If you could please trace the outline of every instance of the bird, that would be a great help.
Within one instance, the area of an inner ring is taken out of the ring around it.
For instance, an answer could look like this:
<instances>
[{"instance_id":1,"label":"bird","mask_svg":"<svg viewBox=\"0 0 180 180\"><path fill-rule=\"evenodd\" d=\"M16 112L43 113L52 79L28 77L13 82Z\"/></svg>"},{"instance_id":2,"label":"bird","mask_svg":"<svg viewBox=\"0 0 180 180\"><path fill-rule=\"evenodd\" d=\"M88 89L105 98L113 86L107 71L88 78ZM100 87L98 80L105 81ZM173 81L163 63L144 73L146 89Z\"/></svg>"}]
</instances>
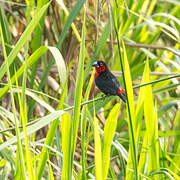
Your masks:
<instances>
[{"instance_id":1,"label":"bird","mask_svg":"<svg viewBox=\"0 0 180 180\"><path fill-rule=\"evenodd\" d=\"M115 95L119 96L126 104L126 95L125 91L121 86L119 82L115 76L111 73L106 64L103 60L98 60L94 62L92 66L95 67L96 71L94 77L96 86L106 95Z\"/></svg>"}]
</instances>

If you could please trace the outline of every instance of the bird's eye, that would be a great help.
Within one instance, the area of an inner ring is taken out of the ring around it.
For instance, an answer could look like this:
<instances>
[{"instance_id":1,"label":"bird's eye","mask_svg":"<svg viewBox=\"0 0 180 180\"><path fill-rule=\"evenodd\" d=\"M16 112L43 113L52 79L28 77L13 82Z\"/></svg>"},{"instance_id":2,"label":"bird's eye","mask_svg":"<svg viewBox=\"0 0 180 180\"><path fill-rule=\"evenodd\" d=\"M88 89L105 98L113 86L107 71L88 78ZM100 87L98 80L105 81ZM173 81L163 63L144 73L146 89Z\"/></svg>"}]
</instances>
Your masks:
<instances>
[{"instance_id":1,"label":"bird's eye","mask_svg":"<svg viewBox=\"0 0 180 180\"><path fill-rule=\"evenodd\" d=\"M103 66L103 63L101 61L100 66Z\"/></svg>"}]
</instances>

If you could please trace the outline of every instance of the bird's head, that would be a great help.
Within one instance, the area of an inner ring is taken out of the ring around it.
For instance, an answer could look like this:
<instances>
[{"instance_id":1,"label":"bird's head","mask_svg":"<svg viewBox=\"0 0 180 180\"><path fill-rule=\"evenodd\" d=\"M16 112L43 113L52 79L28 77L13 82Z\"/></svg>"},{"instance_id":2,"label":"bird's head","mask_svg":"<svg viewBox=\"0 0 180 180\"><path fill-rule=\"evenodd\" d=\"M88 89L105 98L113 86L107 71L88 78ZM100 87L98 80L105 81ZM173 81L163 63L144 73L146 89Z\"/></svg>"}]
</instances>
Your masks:
<instances>
[{"instance_id":1,"label":"bird's head","mask_svg":"<svg viewBox=\"0 0 180 180\"><path fill-rule=\"evenodd\" d=\"M92 66L96 68L96 72L101 73L107 70L107 66L105 62L101 60L96 60L98 61L94 62Z\"/></svg>"}]
</instances>

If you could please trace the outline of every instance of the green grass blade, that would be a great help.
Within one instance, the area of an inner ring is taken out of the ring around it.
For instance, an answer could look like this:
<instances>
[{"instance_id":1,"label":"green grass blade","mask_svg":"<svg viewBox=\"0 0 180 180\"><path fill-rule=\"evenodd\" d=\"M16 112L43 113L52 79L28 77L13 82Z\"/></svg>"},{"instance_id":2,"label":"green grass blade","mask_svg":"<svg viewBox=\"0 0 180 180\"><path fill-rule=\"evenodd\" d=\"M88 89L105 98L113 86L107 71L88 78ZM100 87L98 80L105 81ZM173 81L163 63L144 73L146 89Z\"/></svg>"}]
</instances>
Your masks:
<instances>
[{"instance_id":1,"label":"green grass blade","mask_svg":"<svg viewBox=\"0 0 180 180\"><path fill-rule=\"evenodd\" d=\"M74 107L73 118L72 133L73 137L71 138L72 142L71 163L72 166L74 154L76 145L76 141L78 129L80 113L80 109L82 97L83 81L84 72L84 68L85 50L85 29L86 15L84 12L84 19L83 23L82 32L80 48L80 52L78 66L76 81L75 90L75 95L74 100L75 98Z\"/></svg>"},{"instance_id":2,"label":"green grass blade","mask_svg":"<svg viewBox=\"0 0 180 180\"><path fill-rule=\"evenodd\" d=\"M144 88L146 87L140 87L140 91L139 93L138 100L136 108L136 123L137 133L136 142L138 143L140 133L140 129L142 125L142 120L144 113ZM141 149L142 149L139 157L138 169L139 173L144 173L145 166L147 153L147 149L145 148L147 148L148 140L147 134L145 134L144 137ZM146 82L145 79L146 72L144 67L143 77L142 78L141 84L143 84Z\"/></svg>"},{"instance_id":3,"label":"green grass blade","mask_svg":"<svg viewBox=\"0 0 180 180\"><path fill-rule=\"evenodd\" d=\"M5 15L5 13L3 9L2 8L1 6L0 9L0 19L2 31L4 37L5 47L7 55L8 56L11 50L7 45L10 45L12 42L12 35L11 35L7 19Z\"/></svg>"},{"instance_id":4,"label":"green grass blade","mask_svg":"<svg viewBox=\"0 0 180 180\"><path fill-rule=\"evenodd\" d=\"M62 87L64 87L66 80L66 68L65 64L64 59L60 52L56 47L52 47L48 46L48 48L51 52L52 53L54 58L56 62L57 68L58 70L59 78L62 84Z\"/></svg>"},{"instance_id":5,"label":"green grass blade","mask_svg":"<svg viewBox=\"0 0 180 180\"><path fill-rule=\"evenodd\" d=\"M95 149L95 174L96 180L101 180L103 176L102 175L102 160L101 147L101 143L99 131L98 120L94 115L94 133Z\"/></svg>"},{"instance_id":6,"label":"green grass blade","mask_svg":"<svg viewBox=\"0 0 180 180\"><path fill-rule=\"evenodd\" d=\"M141 150L140 156L139 159L138 167L139 173L142 173L143 174L145 170L146 164L147 150L148 143L148 139L147 132L144 136L142 145Z\"/></svg>"},{"instance_id":7,"label":"green grass blade","mask_svg":"<svg viewBox=\"0 0 180 180\"><path fill-rule=\"evenodd\" d=\"M173 149L173 152L176 153L180 152L180 145L179 141L180 135L176 135L175 137ZM175 130L179 130L180 128L180 108L177 112L176 116L174 120L174 128ZM174 155L173 162L178 165L175 166L180 167L180 163L179 158L178 158L175 156ZM178 169L176 170L177 172L178 174Z\"/></svg>"},{"instance_id":8,"label":"green grass blade","mask_svg":"<svg viewBox=\"0 0 180 180\"><path fill-rule=\"evenodd\" d=\"M71 122L71 118L69 114L67 113L66 113L62 116L61 120L61 124L62 138L62 145L63 159L63 163L62 174L61 178L64 179L68 180L71 179L71 176L69 172L72 170L70 170L71 166L71 158L70 160L71 154L71 144L70 140L71 134L71 127L72 123Z\"/></svg>"},{"instance_id":9,"label":"green grass blade","mask_svg":"<svg viewBox=\"0 0 180 180\"><path fill-rule=\"evenodd\" d=\"M116 128L118 115L120 110L120 104L116 104L111 111L106 121L104 129L103 145L102 152L102 166L103 174L102 179L105 180L107 179L108 172L109 168L110 160L110 155L111 147L114 135Z\"/></svg>"},{"instance_id":10,"label":"green grass blade","mask_svg":"<svg viewBox=\"0 0 180 180\"><path fill-rule=\"evenodd\" d=\"M49 174L48 175L50 180L54 180L53 172L50 162L49 157L48 155L48 160Z\"/></svg>"},{"instance_id":11,"label":"green grass blade","mask_svg":"<svg viewBox=\"0 0 180 180\"><path fill-rule=\"evenodd\" d=\"M138 143L140 136L140 131L142 123L143 117L144 103L143 105L144 101L144 91L143 87L141 87L139 92L137 104L135 112L135 119L136 117L135 121L136 137L136 143L138 149ZM142 85L145 81L144 82L143 77L141 83Z\"/></svg>"},{"instance_id":12,"label":"green grass blade","mask_svg":"<svg viewBox=\"0 0 180 180\"><path fill-rule=\"evenodd\" d=\"M30 149L29 146L29 142L27 134L27 129L26 125L27 121L27 112L25 107L23 107L23 102L22 102L23 100L21 99L19 90L18 85L17 76L16 79L16 83L18 98L20 109L20 117L22 120L23 130L25 142L26 161L27 163L28 175L30 180L36 179L33 172L33 167L31 159L31 153L29 149Z\"/></svg>"},{"instance_id":13,"label":"green grass blade","mask_svg":"<svg viewBox=\"0 0 180 180\"><path fill-rule=\"evenodd\" d=\"M82 110L81 123L81 143L82 157L81 155L82 161L82 177L80 177L84 180L88 179L87 178L86 173L86 166L87 160L86 162L87 157L85 153L86 153L86 147L88 146L88 142L85 138L86 128L86 121L87 117L88 105L84 105L86 106L83 106ZM89 96L93 80L94 76L94 72L96 71L93 71L92 75L91 73L91 78L90 78L86 91L84 101L88 101Z\"/></svg>"},{"instance_id":14,"label":"green grass blade","mask_svg":"<svg viewBox=\"0 0 180 180\"><path fill-rule=\"evenodd\" d=\"M45 14L44 14L39 21L38 25L35 29L35 30L31 43L31 45L33 52L41 46L42 40L43 35L44 23ZM37 10L41 9L48 1L49 0L38 0L37 3Z\"/></svg>"},{"instance_id":15,"label":"green grass blade","mask_svg":"<svg viewBox=\"0 0 180 180\"><path fill-rule=\"evenodd\" d=\"M119 36L120 27L119 20L119 16L117 15L115 16L113 12L112 13L114 28L116 34L118 49L118 51L120 59L120 63L122 71L122 76L126 93L127 97L127 104L126 102L128 120L129 134L130 142L129 149L129 153L127 166L126 173L126 179L131 179L135 178L136 180L139 179L138 173L138 169L137 165L138 165L137 161L137 157L135 137L136 137L135 132L135 111L134 104L133 93L131 77L129 65L126 52L124 45L124 43L121 44L123 44L124 66L123 65L123 60L121 54L121 50ZM116 3L116 12L118 11L118 7ZM133 172L129 170L133 168L134 172ZM134 178L133 175L133 174L135 174Z\"/></svg>"},{"instance_id":16,"label":"green grass blade","mask_svg":"<svg viewBox=\"0 0 180 180\"><path fill-rule=\"evenodd\" d=\"M66 75L65 77L66 72L66 68L64 60L62 55L61 54L61 53L56 47L48 46L47 47L50 51L54 58L56 63L58 72L61 85L62 89L63 89L66 79ZM29 109L28 114L29 116L33 111L35 106L35 102L31 102L33 103L29 102L31 103L29 104L31 108ZM36 62L38 61L34 62L34 63L38 63ZM39 88L40 90L40 86L39 84ZM36 49L35 53L37 51Z\"/></svg>"},{"instance_id":17,"label":"green grass blade","mask_svg":"<svg viewBox=\"0 0 180 180\"><path fill-rule=\"evenodd\" d=\"M8 80L8 84L10 88L10 93L12 104L12 108L14 116L15 123L15 127L17 139L17 150L16 155L18 156L17 159L18 161L20 158L20 163L19 161L16 163L20 164L20 168L22 168L17 172L20 172L21 176L25 179L25 175L26 171L24 162L24 158L23 154L22 145L20 139L20 133L18 127L19 124L17 118L16 113L16 109L15 102L12 90L12 85L11 87L12 81L11 83L11 78L9 70L9 66L7 56L4 40L3 35L1 23L0 21L0 35L2 43L2 45L4 56L5 62L5 66L7 73Z\"/></svg>"},{"instance_id":18,"label":"green grass blade","mask_svg":"<svg viewBox=\"0 0 180 180\"><path fill-rule=\"evenodd\" d=\"M152 85L149 85L144 88L144 112L146 128L146 132L148 137L148 173L158 169L159 167L158 163L156 162L159 162L158 155L158 146L155 144L158 142L157 135L158 137L157 128L157 116L156 111L154 108L154 100L152 92ZM149 72L149 62L148 57L146 61L145 72L145 81L148 82L150 81ZM157 179L157 175L153 178Z\"/></svg>"},{"instance_id":19,"label":"green grass blade","mask_svg":"<svg viewBox=\"0 0 180 180\"><path fill-rule=\"evenodd\" d=\"M127 97L127 102L126 106L127 110L128 123L129 131L130 143L128 160L126 172L126 179L131 179L133 178L133 174L135 174L135 179L138 179L137 159L136 145L135 139L136 135L135 126L135 113L134 100L133 93L132 82L131 77L130 70L126 53L126 50L124 44L123 45L124 65L125 86ZM132 169L132 168L134 169L134 173L131 173L133 172L128 169Z\"/></svg>"},{"instance_id":20,"label":"green grass blade","mask_svg":"<svg viewBox=\"0 0 180 180\"><path fill-rule=\"evenodd\" d=\"M20 139L20 133L18 127L19 124L17 118L16 111L15 102L12 90L12 88L11 83L12 85L11 79L7 57L5 46L3 35L1 23L0 21L0 36L1 38L3 51L4 55L6 70L7 70L8 84L10 88L10 93L12 104L12 108L14 116L15 124L16 135L17 141L17 160L20 159L20 163L19 161L16 163L20 164L20 168L21 168L19 171L23 179L24 178L25 180L25 175L26 171L24 162L24 158L23 154L22 145Z\"/></svg>"}]
</instances>

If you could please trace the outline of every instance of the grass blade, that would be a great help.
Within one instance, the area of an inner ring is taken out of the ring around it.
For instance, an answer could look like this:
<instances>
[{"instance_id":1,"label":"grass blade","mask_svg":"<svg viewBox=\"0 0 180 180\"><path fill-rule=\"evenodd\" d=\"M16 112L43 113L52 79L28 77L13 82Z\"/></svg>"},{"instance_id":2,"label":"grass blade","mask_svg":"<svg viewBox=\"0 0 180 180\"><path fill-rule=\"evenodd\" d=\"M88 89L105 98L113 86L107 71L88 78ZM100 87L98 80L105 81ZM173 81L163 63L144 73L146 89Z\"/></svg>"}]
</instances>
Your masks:
<instances>
[{"instance_id":1,"label":"grass blade","mask_svg":"<svg viewBox=\"0 0 180 180\"><path fill-rule=\"evenodd\" d=\"M57 67L59 76L59 78L62 84L61 86L64 87L66 80L66 68L65 64L64 59L60 52L56 47L52 47L48 46L48 48L51 52L52 53L54 58L56 62Z\"/></svg>"},{"instance_id":2,"label":"grass blade","mask_svg":"<svg viewBox=\"0 0 180 180\"><path fill-rule=\"evenodd\" d=\"M86 121L87 117L88 105L84 105L86 106L83 106L82 110L81 123L81 143L82 157L81 155L82 159L82 179L86 180L87 179L86 174L86 160L87 158L85 152L86 154L86 147L88 146L88 142L85 138L86 128ZM94 72L95 72L94 70L89 81L86 91L84 101L88 101L89 96L93 80L94 76Z\"/></svg>"},{"instance_id":3,"label":"grass blade","mask_svg":"<svg viewBox=\"0 0 180 180\"><path fill-rule=\"evenodd\" d=\"M85 49L85 31L86 13L84 13L84 18L82 30L82 33L80 47L80 51L78 67L77 75L76 79L75 92L75 98L74 107L73 118L72 133L73 137L71 138L72 144L72 149L71 147L72 152L71 157L71 166L73 163L73 159L76 145L76 141L78 129L80 113L80 109L82 96L83 82L84 71L84 67Z\"/></svg>"},{"instance_id":4,"label":"grass blade","mask_svg":"<svg viewBox=\"0 0 180 180\"><path fill-rule=\"evenodd\" d=\"M128 162L126 172L126 179L133 179L133 175L135 172L135 179L138 179L137 158L136 150L135 133L135 111L133 93L132 82L131 77L130 70L126 53L126 50L124 44L123 45L124 65L125 86L126 93L127 95L127 104L126 104L128 120L129 134L130 140L129 151ZM133 172L128 170L133 168L134 169L134 173L131 173Z\"/></svg>"},{"instance_id":5,"label":"grass blade","mask_svg":"<svg viewBox=\"0 0 180 180\"><path fill-rule=\"evenodd\" d=\"M106 121L104 129L103 145L102 152L102 160L103 178L101 179L106 180L107 178L109 168L110 158L110 153L112 142L116 128L118 115L120 110L120 104L116 104L111 111Z\"/></svg>"},{"instance_id":6,"label":"grass blade","mask_svg":"<svg viewBox=\"0 0 180 180\"><path fill-rule=\"evenodd\" d=\"M20 118L22 119L23 131L25 142L26 161L27 165L29 179L31 180L36 179L33 172L33 167L31 159L31 153L29 149L30 149L29 146L29 142L27 134L27 129L26 125L27 121L27 115L26 106L25 108L26 104L23 108L23 104L22 100L23 101L21 97L20 96L18 85L17 76L16 79L16 83L18 98L20 109Z\"/></svg>"},{"instance_id":7,"label":"grass blade","mask_svg":"<svg viewBox=\"0 0 180 180\"><path fill-rule=\"evenodd\" d=\"M5 47L7 55L8 56L10 52L11 49L6 45L8 45L12 43L12 38L9 27L7 19L5 15L5 13L3 9L2 8L1 6L0 8L0 19L2 31L4 37Z\"/></svg>"},{"instance_id":8,"label":"grass blade","mask_svg":"<svg viewBox=\"0 0 180 180\"><path fill-rule=\"evenodd\" d=\"M156 107L154 110L154 100L152 92L152 85L149 85L144 88L144 112L146 128L146 131L148 139L148 173L149 173L159 168L159 163L158 165L159 160L158 157L158 153L159 153L157 144L158 140L157 123L157 118ZM149 72L149 62L148 57L146 61L145 72L145 81L148 82L150 81ZM158 179L157 175L153 178Z\"/></svg>"},{"instance_id":9,"label":"grass blade","mask_svg":"<svg viewBox=\"0 0 180 180\"><path fill-rule=\"evenodd\" d=\"M97 180L101 180L103 176L102 175L102 160L101 147L101 143L98 124L98 120L94 115L94 133L95 149L95 176Z\"/></svg>"},{"instance_id":10,"label":"grass blade","mask_svg":"<svg viewBox=\"0 0 180 180\"><path fill-rule=\"evenodd\" d=\"M6 67L8 80L8 84L10 88L10 93L12 104L12 108L14 116L15 124L16 135L17 141L17 152L16 152L18 157L17 160L20 159L20 162L18 160L18 166L20 163L20 168L21 168L19 171L23 179L24 178L25 180L25 175L26 171L24 161L25 163L23 154L22 145L20 139L20 133L18 127L19 123L17 119L16 111L15 102L12 90L12 88L11 83L12 85L11 79L7 57L5 46L3 35L1 23L0 21L0 36L1 38L3 51L4 55L5 63L4 63Z\"/></svg>"},{"instance_id":11,"label":"grass blade","mask_svg":"<svg viewBox=\"0 0 180 180\"><path fill-rule=\"evenodd\" d=\"M67 113L66 113L62 116L61 120L61 124L62 138L62 144L63 160L62 177L60 178L64 179L68 179L67 180L71 179L71 176L69 172L72 170L70 170L71 166L71 159L70 161L71 153L71 144L70 140L71 134L71 119L69 114Z\"/></svg>"}]
</instances>

